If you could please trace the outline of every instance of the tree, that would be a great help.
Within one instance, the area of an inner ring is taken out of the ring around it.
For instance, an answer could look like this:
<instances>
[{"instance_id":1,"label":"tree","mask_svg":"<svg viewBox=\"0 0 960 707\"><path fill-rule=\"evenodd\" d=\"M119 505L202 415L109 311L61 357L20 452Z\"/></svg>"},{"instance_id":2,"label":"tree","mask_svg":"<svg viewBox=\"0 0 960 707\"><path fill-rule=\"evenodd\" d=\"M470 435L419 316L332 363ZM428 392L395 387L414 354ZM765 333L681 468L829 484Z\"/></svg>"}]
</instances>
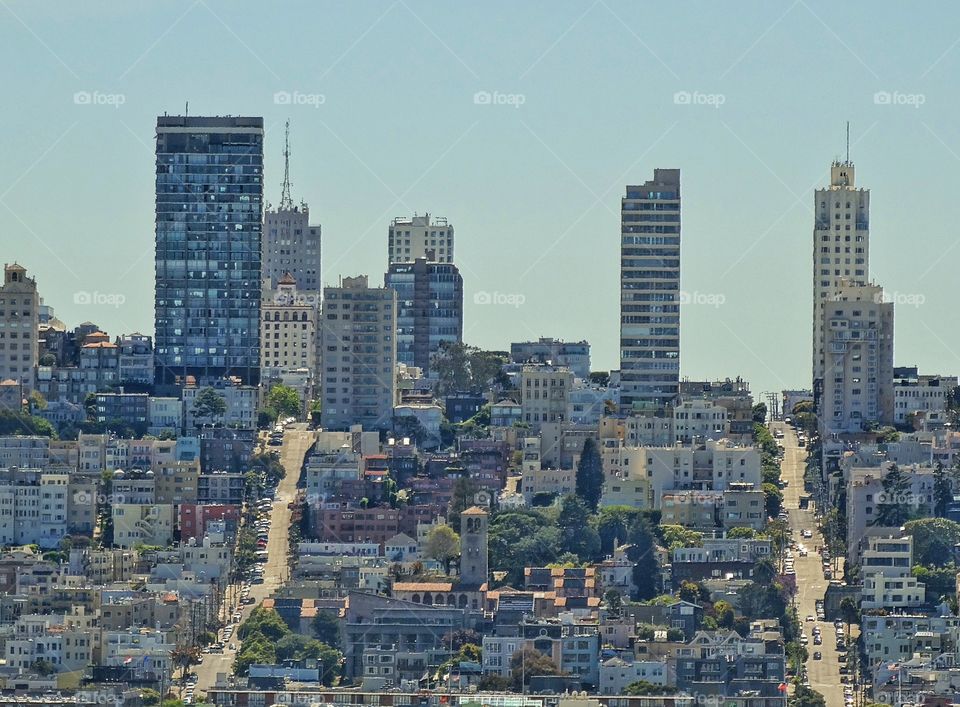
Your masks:
<instances>
[{"instance_id":1,"label":"tree","mask_svg":"<svg viewBox=\"0 0 960 707\"><path fill-rule=\"evenodd\" d=\"M140 689L140 701L147 707L151 707L160 703L161 697L160 693L154 689L146 688Z\"/></svg>"},{"instance_id":2,"label":"tree","mask_svg":"<svg viewBox=\"0 0 960 707\"><path fill-rule=\"evenodd\" d=\"M630 529L629 536L630 547L627 552L627 557L634 565L632 572L633 583L636 588L636 599L643 600L656 596L658 587L659 568L656 556L656 548L655 537L644 518L639 517Z\"/></svg>"},{"instance_id":3,"label":"tree","mask_svg":"<svg viewBox=\"0 0 960 707\"><path fill-rule=\"evenodd\" d=\"M453 529L458 532L460 531L460 513L465 510L477 504L477 500L479 489L475 482L467 476L461 476L455 480L452 491L447 516Z\"/></svg>"},{"instance_id":4,"label":"tree","mask_svg":"<svg viewBox=\"0 0 960 707\"><path fill-rule=\"evenodd\" d=\"M682 581L679 591L679 599L692 603L698 603L701 599L703 588L698 583L690 581Z\"/></svg>"},{"instance_id":5,"label":"tree","mask_svg":"<svg viewBox=\"0 0 960 707\"><path fill-rule=\"evenodd\" d=\"M288 386L278 384L271 388L267 398L267 405L277 412L278 417L291 417L300 418L303 407L300 397L296 390Z\"/></svg>"},{"instance_id":6,"label":"tree","mask_svg":"<svg viewBox=\"0 0 960 707\"><path fill-rule=\"evenodd\" d=\"M562 674L556 663L549 656L530 648L524 648L514 653L510 661L513 690L520 693L529 683L531 676L550 676Z\"/></svg>"},{"instance_id":7,"label":"tree","mask_svg":"<svg viewBox=\"0 0 960 707\"><path fill-rule=\"evenodd\" d=\"M851 597L844 597L841 601L839 606L841 615L844 622L848 624L859 624L860 620L860 610L857 601Z\"/></svg>"},{"instance_id":8,"label":"tree","mask_svg":"<svg viewBox=\"0 0 960 707\"><path fill-rule=\"evenodd\" d=\"M669 695L675 693L677 689L664 685L657 685L644 680L638 680L627 685L624 689L623 694L629 696L654 696Z\"/></svg>"},{"instance_id":9,"label":"tree","mask_svg":"<svg viewBox=\"0 0 960 707\"><path fill-rule=\"evenodd\" d=\"M275 643L290 633L290 629L275 610L260 606L254 609L238 630L237 636L244 641L255 634L260 634L268 640Z\"/></svg>"},{"instance_id":10,"label":"tree","mask_svg":"<svg viewBox=\"0 0 960 707\"><path fill-rule=\"evenodd\" d=\"M488 388L493 381L501 386L505 383L501 375L503 365L509 361L509 356L503 352L484 351L476 347L460 342L442 342L431 360L431 370L437 377L436 393L442 396L458 391L481 390Z\"/></svg>"},{"instance_id":11,"label":"tree","mask_svg":"<svg viewBox=\"0 0 960 707\"><path fill-rule=\"evenodd\" d=\"M738 527L734 527L728 530L726 536L729 539L754 539L757 535L757 531L750 527L740 526Z\"/></svg>"},{"instance_id":12,"label":"tree","mask_svg":"<svg viewBox=\"0 0 960 707\"><path fill-rule=\"evenodd\" d=\"M557 560L562 553L562 537L558 528L554 526L539 512L528 510L512 510L495 514L490 523L488 539L490 566L507 573L506 582L509 584L522 583L525 567L542 567Z\"/></svg>"},{"instance_id":13,"label":"tree","mask_svg":"<svg viewBox=\"0 0 960 707\"><path fill-rule=\"evenodd\" d=\"M924 518L906 522L903 527L906 533L913 537L913 560L915 564L931 567L941 567L948 563L953 556L954 546L960 542L960 524L944 518Z\"/></svg>"},{"instance_id":14,"label":"tree","mask_svg":"<svg viewBox=\"0 0 960 707\"><path fill-rule=\"evenodd\" d=\"M590 561L599 559L600 549L600 537L596 530L589 525L591 514L585 502L575 495L567 495L561 501L556 524L561 534L561 542L567 551L576 555L579 561Z\"/></svg>"},{"instance_id":15,"label":"tree","mask_svg":"<svg viewBox=\"0 0 960 707\"><path fill-rule=\"evenodd\" d=\"M910 492L911 485L910 480L897 465L893 464L882 480L883 491L876 503L876 514L872 525L887 527L899 527L909 520L912 514L911 503L913 496Z\"/></svg>"},{"instance_id":16,"label":"tree","mask_svg":"<svg viewBox=\"0 0 960 707\"><path fill-rule=\"evenodd\" d=\"M419 419L411 415L406 416L401 416L393 418L393 433L398 438L409 438L420 447L428 437L428 432Z\"/></svg>"},{"instance_id":17,"label":"tree","mask_svg":"<svg viewBox=\"0 0 960 707\"><path fill-rule=\"evenodd\" d=\"M316 638L329 646L336 648L340 648L340 624L336 617L331 612L324 610L319 610L312 623L311 627Z\"/></svg>"},{"instance_id":18,"label":"tree","mask_svg":"<svg viewBox=\"0 0 960 707\"><path fill-rule=\"evenodd\" d=\"M934 470L934 515L941 518L946 517L949 506L953 500L954 490L953 475L947 472L942 463L938 461Z\"/></svg>"},{"instance_id":19,"label":"tree","mask_svg":"<svg viewBox=\"0 0 960 707\"><path fill-rule=\"evenodd\" d=\"M212 422L215 418L223 416L227 409L225 398L221 395L212 387L207 387L198 392L194 400L192 411L197 427L202 425L203 419Z\"/></svg>"},{"instance_id":20,"label":"tree","mask_svg":"<svg viewBox=\"0 0 960 707\"><path fill-rule=\"evenodd\" d=\"M752 412L752 418L755 423L765 423L766 421L768 411L766 404L761 402L753 405Z\"/></svg>"},{"instance_id":21,"label":"tree","mask_svg":"<svg viewBox=\"0 0 960 707\"><path fill-rule=\"evenodd\" d=\"M450 562L460 555L460 539L457 533L448 525L437 525L429 531L426 537L424 554L428 557L442 563L446 574L450 574Z\"/></svg>"},{"instance_id":22,"label":"tree","mask_svg":"<svg viewBox=\"0 0 960 707\"><path fill-rule=\"evenodd\" d=\"M825 707L826 703L823 695L810 687L801 683L797 685L792 699L790 702L791 707Z\"/></svg>"},{"instance_id":23,"label":"tree","mask_svg":"<svg viewBox=\"0 0 960 707\"><path fill-rule=\"evenodd\" d=\"M703 534L699 532L691 530L679 525L661 525L657 528L664 545L671 550L681 548L685 548L698 547L702 546Z\"/></svg>"},{"instance_id":24,"label":"tree","mask_svg":"<svg viewBox=\"0 0 960 707\"><path fill-rule=\"evenodd\" d=\"M602 494L604 482L602 460L596 440L592 437L587 437L584 443L581 455L578 463L576 477L576 495L584 501L591 511L596 511Z\"/></svg>"},{"instance_id":25,"label":"tree","mask_svg":"<svg viewBox=\"0 0 960 707\"><path fill-rule=\"evenodd\" d=\"M777 518L782 508L784 499L782 491L775 485L765 482L762 486L765 502L765 509L768 517L773 518Z\"/></svg>"},{"instance_id":26,"label":"tree","mask_svg":"<svg viewBox=\"0 0 960 707\"><path fill-rule=\"evenodd\" d=\"M615 589L608 589L605 593L603 598L608 610L609 614L614 617L620 617L623 606L623 601L621 593Z\"/></svg>"}]
</instances>

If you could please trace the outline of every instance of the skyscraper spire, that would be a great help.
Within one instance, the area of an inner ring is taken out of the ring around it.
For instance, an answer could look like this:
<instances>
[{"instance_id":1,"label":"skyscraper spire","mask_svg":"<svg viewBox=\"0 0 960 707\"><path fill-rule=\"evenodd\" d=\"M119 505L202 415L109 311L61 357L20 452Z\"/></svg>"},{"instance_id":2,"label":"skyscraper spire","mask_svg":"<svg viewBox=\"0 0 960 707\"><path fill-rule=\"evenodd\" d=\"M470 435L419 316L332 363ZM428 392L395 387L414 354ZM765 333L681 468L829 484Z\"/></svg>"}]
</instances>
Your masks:
<instances>
[{"instance_id":1,"label":"skyscraper spire","mask_svg":"<svg viewBox=\"0 0 960 707\"><path fill-rule=\"evenodd\" d=\"M289 157L290 153L289 146L289 120L287 120L285 130L284 166L284 176L281 199L279 206L280 210L293 210L293 204L291 194L291 187L289 175Z\"/></svg>"},{"instance_id":2,"label":"skyscraper spire","mask_svg":"<svg viewBox=\"0 0 960 707\"><path fill-rule=\"evenodd\" d=\"M846 163L849 164L850 162L850 124L848 120L846 123Z\"/></svg>"}]
</instances>

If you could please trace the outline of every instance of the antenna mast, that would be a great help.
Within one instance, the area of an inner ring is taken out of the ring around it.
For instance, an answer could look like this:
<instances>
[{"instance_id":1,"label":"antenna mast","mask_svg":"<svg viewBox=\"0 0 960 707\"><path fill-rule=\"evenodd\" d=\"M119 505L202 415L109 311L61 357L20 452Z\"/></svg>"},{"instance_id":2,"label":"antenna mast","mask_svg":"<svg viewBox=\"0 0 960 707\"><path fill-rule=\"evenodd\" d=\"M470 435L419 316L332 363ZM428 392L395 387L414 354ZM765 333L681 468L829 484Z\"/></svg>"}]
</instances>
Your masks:
<instances>
[{"instance_id":1,"label":"antenna mast","mask_svg":"<svg viewBox=\"0 0 960 707\"><path fill-rule=\"evenodd\" d=\"M285 138L284 161L284 176L281 199L279 207L282 210L293 210L293 205L291 194L289 172L289 157L290 153L289 146L289 120L286 121Z\"/></svg>"},{"instance_id":2,"label":"antenna mast","mask_svg":"<svg viewBox=\"0 0 960 707\"><path fill-rule=\"evenodd\" d=\"M850 124L848 120L846 123L846 161L849 165L850 159Z\"/></svg>"}]
</instances>

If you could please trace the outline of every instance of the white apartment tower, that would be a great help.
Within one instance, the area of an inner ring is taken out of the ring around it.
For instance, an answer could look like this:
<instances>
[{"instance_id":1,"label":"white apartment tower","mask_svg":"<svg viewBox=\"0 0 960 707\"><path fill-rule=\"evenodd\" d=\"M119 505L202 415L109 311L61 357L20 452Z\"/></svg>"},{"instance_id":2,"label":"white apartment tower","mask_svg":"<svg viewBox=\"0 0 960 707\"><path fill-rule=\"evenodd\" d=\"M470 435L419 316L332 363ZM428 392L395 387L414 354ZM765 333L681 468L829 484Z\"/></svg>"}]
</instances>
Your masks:
<instances>
[{"instance_id":1,"label":"white apartment tower","mask_svg":"<svg viewBox=\"0 0 960 707\"><path fill-rule=\"evenodd\" d=\"M419 216L394 218L389 227L388 240L388 265L395 263L411 263L422 257L428 262L452 264L454 260L454 228L444 217L433 217L429 213Z\"/></svg>"},{"instance_id":2,"label":"white apartment tower","mask_svg":"<svg viewBox=\"0 0 960 707\"><path fill-rule=\"evenodd\" d=\"M883 289L876 285L859 285L841 280L836 291L822 301L820 325L825 364L820 402L820 421L824 434L865 432L871 422L892 425L894 407L893 362L894 304L883 301Z\"/></svg>"},{"instance_id":3,"label":"white apartment tower","mask_svg":"<svg viewBox=\"0 0 960 707\"><path fill-rule=\"evenodd\" d=\"M673 402L679 392L680 338L680 248L681 228L680 169L654 169L654 179L638 186L627 186L621 205L621 309L620 324L621 408L626 412L651 407L658 408Z\"/></svg>"},{"instance_id":4,"label":"white apartment tower","mask_svg":"<svg viewBox=\"0 0 960 707\"><path fill-rule=\"evenodd\" d=\"M834 161L831 167L831 178L829 187L815 191L815 221L813 259L813 346L812 367L815 394L823 388L825 356L823 333L820 326L825 304L836 293L842 279L852 285L866 285L869 277L869 190L855 188L855 168L848 158L845 162Z\"/></svg>"},{"instance_id":5,"label":"white apartment tower","mask_svg":"<svg viewBox=\"0 0 960 707\"><path fill-rule=\"evenodd\" d=\"M12 379L21 386L24 394L34 389L39 353L39 317L40 301L35 280L27 276L26 269L15 263L5 266L3 284L0 288L0 382Z\"/></svg>"}]
</instances>

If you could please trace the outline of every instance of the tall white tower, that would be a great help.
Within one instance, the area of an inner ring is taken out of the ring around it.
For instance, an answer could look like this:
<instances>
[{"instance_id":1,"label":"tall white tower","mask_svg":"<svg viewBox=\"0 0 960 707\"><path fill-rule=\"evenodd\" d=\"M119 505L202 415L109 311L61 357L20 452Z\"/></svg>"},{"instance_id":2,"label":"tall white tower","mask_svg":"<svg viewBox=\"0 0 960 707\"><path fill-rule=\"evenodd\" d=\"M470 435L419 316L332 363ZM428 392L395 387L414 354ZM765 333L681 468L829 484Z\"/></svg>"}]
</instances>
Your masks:
<instances>
[{"instance_id":1,"label":"tall white tower","mask_svg":"<svg viewBox=\"0 0 960 707\"><path fill-rule=\"evenodd\" d=\"M836 295L842 280L847 285L858 286L867 285L869 276L869 190L855 188L855 168L848 155L848 160L832 162L830 186L815 191L815 223L813 243L813 336L812 367L815 398L822 394L825 363L823 322L825 302Z\"/></svg>"}]
</instances>

